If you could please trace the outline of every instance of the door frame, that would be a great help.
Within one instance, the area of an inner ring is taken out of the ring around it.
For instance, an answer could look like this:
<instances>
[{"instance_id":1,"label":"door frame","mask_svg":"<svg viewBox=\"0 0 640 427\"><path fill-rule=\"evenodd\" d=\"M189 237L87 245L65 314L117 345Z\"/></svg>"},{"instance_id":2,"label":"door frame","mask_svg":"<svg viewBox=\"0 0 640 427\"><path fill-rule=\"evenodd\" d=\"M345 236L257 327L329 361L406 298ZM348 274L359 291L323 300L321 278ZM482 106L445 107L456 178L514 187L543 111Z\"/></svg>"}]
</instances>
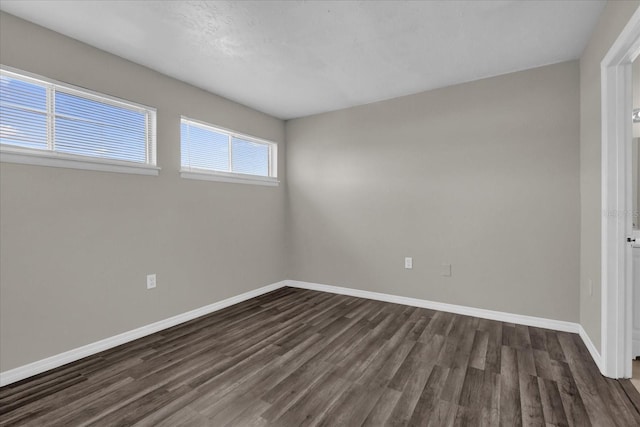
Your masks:
<instances>
[{"instance_id":1,"label":"door frame","mask_svg":"<svg viewBox=\"0 0 640 427\"><path fill-rule=\"evenodd\" d=\"M631 195L632 97L632 62L640 52L640 8L634 14L601 62L602 128L602 267L601 285L602 289L601 324L601 373L612 378L631 378L632 312L632 262L630 245L625 240L632 232L632 221L630 213L633 207Z\"/></svg>"}]
</instances>

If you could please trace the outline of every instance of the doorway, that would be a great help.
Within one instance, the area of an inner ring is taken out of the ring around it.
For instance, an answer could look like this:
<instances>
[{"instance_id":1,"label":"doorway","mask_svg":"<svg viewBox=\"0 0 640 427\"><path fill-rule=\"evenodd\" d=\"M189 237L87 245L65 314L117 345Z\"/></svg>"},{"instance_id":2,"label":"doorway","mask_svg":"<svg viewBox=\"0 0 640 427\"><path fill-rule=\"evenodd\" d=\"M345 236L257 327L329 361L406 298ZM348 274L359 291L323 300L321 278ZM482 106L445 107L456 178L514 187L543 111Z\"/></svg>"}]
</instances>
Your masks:
<instances>
[{"instance_id":1,"label":"doorway","mask_svg":"<svg viewBox=\"0 0 640 427\"><path fill-rule=\"evenodd\" d=\"M632 166L631 170L632 228L631 234L632 270L631 276L632 280L631 286L632 300L631 304L632 318L632 340L631 349L632 365L631 376L632 383L640 392L640 217L639 213L640 197L640 76L640 57L636 57L632 64L632 105L633 109L632 120L632 143L631 150Z\"/></svg>"},{"instance_id":2,"label":"doorway","mask_svg":"<svg viewBox=\"0 0 640 427\"><path fill-rule=\"evenodd\" d=\"M602 333L600 369L604 375L613 378L631 378L633 369L634 341L634 312L638 310L634 300L633 283L640 268L634 268L634 262L639 263L634 256L640 249L633 246L640 246L640 229L633 226L640 221L635 219L635 211L640 203L633 194L635 188L637 195L639 162L634 162L633 116L633 63L640 52L640 9L634 14L601 63L602 117L602 265ZM635 152L639 151L636 139Z\"/></svg>"}]
</instances>

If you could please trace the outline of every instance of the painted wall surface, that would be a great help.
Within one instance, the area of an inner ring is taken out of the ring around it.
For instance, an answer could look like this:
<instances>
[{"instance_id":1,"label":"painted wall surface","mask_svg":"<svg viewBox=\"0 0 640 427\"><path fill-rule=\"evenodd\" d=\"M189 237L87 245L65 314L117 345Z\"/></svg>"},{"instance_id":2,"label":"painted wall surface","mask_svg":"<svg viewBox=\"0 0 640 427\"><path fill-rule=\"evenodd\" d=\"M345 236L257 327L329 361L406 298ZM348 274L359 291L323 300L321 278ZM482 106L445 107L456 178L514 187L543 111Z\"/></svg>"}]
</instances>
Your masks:
<instances>
[{"instance_id":1,"label":"painted wall surface","mask_svg":"<svg viewBox=\"0 0 640 427\"><path fill-rule=\"evenodd\" d=\"M344 286L437 301L569 321L580 321L598 348L600 344L600 62L640 1L609 2L579 64L573 61L287 122L286 131L284 122L11 16L0 12L0 63L158 108L158 177L152 177L0 163L0 368L1 372L286 278ZM284 183L280 188L186 180L179 177L179 122L180 114L279 142L279 174ZM147 292L144 281L147 273L158 273L158 288ZM452 264L452 277L440 276L441 264ZM415 258L412 271L402 268L405 255Z\"/></svg>"},{"instance_id":2,"label":"painted wall surface","mask_svg":"<svg viewBox=\"0 0 640 427\"><path fill-rule=\"evenodd\" d=\"M288 178L288 236L289 278L574 322L579 319L579 66L576 60L330 113L293 120L286 124ZM441 264L452 264L452 277L441 277ZM413 256L413 270L404 270L404 256Z\"/></svg>"},{"instance_id":3,"label":"painted wall surface","mask_svg":"<svg viewBox=\"0 0 640 427\"><path fill-rule=\"evenodd\" d=\"M180 114L280 143L279 176L284 179L284 122L206 92L4 13L0 15L0 63L157 108L158 164L163 170L155 177L0 163L0 370L6 370L200 307L283 279L284 188L188 180L179 177L180 151ZM150 292L145 288L146 273L157 273L158 287Z\"/></svg>"},{"instance_id":4,"label":"painted wall surface","mask_svg":"<svg viewBox=\"0 0 640 427\"><path fill-rule=\"evenodd\" d=\"M601 182L601 83L600 63L640 3L639 1L609 1L580 60L580 191L581 195L580 268L580 322L596 347L600 352L601 346L601 217L602 213Z\"/></svg>"}]
</instances>

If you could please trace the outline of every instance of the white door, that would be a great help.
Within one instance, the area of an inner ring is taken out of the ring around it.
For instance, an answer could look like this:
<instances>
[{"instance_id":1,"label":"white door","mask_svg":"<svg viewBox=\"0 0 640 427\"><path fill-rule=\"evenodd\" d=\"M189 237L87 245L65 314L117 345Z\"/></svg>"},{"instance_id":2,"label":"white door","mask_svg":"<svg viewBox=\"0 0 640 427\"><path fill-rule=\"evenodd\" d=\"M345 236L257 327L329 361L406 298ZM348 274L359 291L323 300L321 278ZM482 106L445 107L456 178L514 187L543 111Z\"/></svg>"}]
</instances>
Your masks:
<instances>
[{"instance_id":1,"label":"white door","mask_svg":"<svg viewBox=\"0 0 640 427\"><path fill-rule=\"evenodd\" d=\"M631 120L633 107L640 108L638 104L632 105L631 81L633 64L640 52L640 10L637 10L601 62L602 136L602 298L602 335L600 368L603 374L612 378L630 378L632 371L632 351L633 313L639 307L633 307L633 252L632 243L626 239L634 239L631 213L635 211L632 201L631 149L632 131Z\"/></svg>"}]
</instances>

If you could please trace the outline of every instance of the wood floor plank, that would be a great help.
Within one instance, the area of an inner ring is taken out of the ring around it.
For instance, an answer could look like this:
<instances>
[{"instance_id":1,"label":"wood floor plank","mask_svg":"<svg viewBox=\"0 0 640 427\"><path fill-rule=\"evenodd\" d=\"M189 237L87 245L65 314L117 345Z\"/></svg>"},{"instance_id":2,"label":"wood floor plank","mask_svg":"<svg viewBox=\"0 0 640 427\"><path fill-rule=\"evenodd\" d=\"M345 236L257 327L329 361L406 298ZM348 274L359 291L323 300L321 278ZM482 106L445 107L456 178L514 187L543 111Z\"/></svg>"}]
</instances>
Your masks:
<instances>
[{"instance_id":1,"label":"wood floor plank","mask_svg":"<svg viewBox=\"0 0 640 427\"><path fill-rule=\"evenodd\" d=\"M247 410L251 401L261 396L300 366L314 354L322 343L320 335L310 337L286 353L277 357L273 357L257 369L248 371L244 377L234 380L233 384L225 390L226 394L216 393L206 396L208 398L189 403L191 407L198 410L204 415L210 418L217 424L226 424Z\"/></svg>"},{"instance_id":2,"label":"wood floor plank","mask_svg":"<svg viewBox=\"0 0 640 427\"><path fill-rule=\"evenodd\" d=\"M621 382L609 379L606 379L612 394L613 400L616 404L616 411L619 420L624 424L640 426L640 413L638 413L637 407L632 400L630 400L621 383Z\"/></svg>"},{"instance_id":3,"label":"wood floor plank","mask_svg":"<svg viewBox=\"0 0 640 427\"><path fill-rule=\"evenodd\" d=\"M383 393L378 400L369 414L362 424L363 426L372 427L376 427L386 425L389 418L393 410L402 396L402 392L389 388L385 388Z\"/></svg>"},{"instance_id":4,"label":"wood floor plank","mask_svg":"<svg viewBox=\"0 0 640 427\"><path fill-rule=\"evenodd\" d=\"M636 409L640 414L640 391L628 380L623 380L619 383L630 400L632 404Z\"/></svg>"},{"instance_id":5,"label":"wood floor plank","mask_svg":"<svg viewBox=\"0 0 640 427\"><path fill-rule=\"evenodd\" d=\"M470 366L467 369L458 405L471 408L480 408L482 407L484 388L484 379L485 375L484 371Z\"/></svg>"},{"instance_id":6,"label":"wood floor plank","mask_svg":"<svg viewBox=\"0 0 640 427\"><path fill-rule=\"evenodd\" d=\"M68 397L58 393L52 394L38 403L26 406L25 411L19 410L14 411L11 415L15 415L15 418L7 417L1 424L4 426L22 425L29 426L27 425L39 426L44 424L46 420L55 420L67 414L75 412L117 390L121 387L133 381L131 378L122 376L120 377L113 377L108 381L95 382L92 386L78 389Z\"/></svg>"},{"instance_id":7,"label":"wood floor plank","mask_svg":"<svg viewBox=\"0 0 640 427\"><path fill-rule=\"evenodd\" d=\"M581 396L576 385L575 380L571 374L568 364L559 361L556 365L556 372L559 374L555 376L562 401L562 403L569 426L590 426L592 424L587 413ZM551 379L554 377L543 377L547 379Z\"/></svg>"},{"instance_id":8,"label":"wood floor plank","mask_svg":"<svg viewBox=\"0 0 640 427\"><path fill-rule=\"evenodd\" d=\"M199 413L188 407L185 407L176 411L169 417L159 422L152 424L146 424L136 423L135 426L148 425L152 425L155 427L173 427L177 426L186 427L210 427L211 425L210 420Z\"/></svg>"},{"instance_id":9,"label":"wood floor plank","mask_svg":"<svg viewBox=\"0 0 640 427\"><path fill-rule=\"evenodd\" d=\"M536 350L547 352L547 346L546 331L543 329L534 327L530 327L529 330L532 348Z\"/></svg>"},{"instance_id":10,"label":"wood floor plank","mask_svg":"<svg viewBox=\"0 0 640 427\"><path fill-rule=\"evenodd\" d=\"M404 385L402 395L390 415L388 422L393 425L406 425L410 420L415 410L415 408L427 383L433 372L434 365L428 364L418 364Z\"/></svg>"},{"instance_id":11,"label":"wood floor plank","mask_svg":"<svg viewBox=\"0 0 640 427\"><path fill-rule=\"evenodd\" d=\"M416 342L412 349L390 382L388 386L399 391L403 391L407 383L415 376L415 372L422 367L428 365L429 372L441 347L443 340L441 336L435 335L431 344L427 345L420 342Z\"/></svg>"},{"instance_id":12,"label":"wood floor plank","mask_svg":"<svg viewBox=\"0 0 640 427\"><path fill-rule=\"evenodd\" d=\"M430 427L453 426L457 415L458 409L458 405L442 400L440 400L435 407L433 412L428 419L426 424L421 424Z\"/></svg>"},{"instance_id":13,"label":"wood floor plank","mask_svg":"<svg viewBox=\"0 0 640 427\"><path fill-rule=\"evenodd\" d=\"M408 424L414 426L424 425L428 421L436 406L440 400L439 397L448 374L449 369L435 365L433 368L419 398L414 407L414 410Z\"/></svg>"},{"instance_id":14,"label":"wood floor plank","mask_svg":"<svg viewBox=\"0 0 640 427\"><path fill-rule=\"evenodd\" d=\"M418 340L424 343L428 343L433 335L438 335L443 336L447 336L453 322L456 317L450 313L442 312L436 312L429 323L425 328Z\"/></svg>"},{"instance_id":15,"label":"wood floor plank","mask_svg":"<svg viewBox=\"0 0 640 427\"><path fill-rule=\"evenodd\" d=\"M349 386L349 382L345 381L335 374L329 374L310 388L286 411L273 422L277 425L283 425L298 426L313 425L319 421L325 413L329 411L335 405Z\"/></svg>"},{"instance_id":16,"label":"wood floor plank","mask_svg":"<svg viewBox=\"0 0 640 427\"><path fill-rule=\"evenodd\" d=\"M501 386L500 409L500 425L511 426L515 426L522 425L519 376L517 360L517 349L511 346L503 345L501 359L502 363L501 368ZM516 328L509 328L513 334Z\"/></svg>"},{"instance_id":17,"label":"wood floor plank","mask_svg":"<svg viewBox=\"0 0 640 427\"><path fill-rule=\"evenodd\" d=\"M346 392L342 395L337 404L325 413L318 421L318 425L327 426L358 426L362 425L378 400L385 390L384 388L374 388L368 387L358 384L352 384Z\"/></svg>"},{"instance_id":18,"label":"wood floor plank","mask_svg":"<svg viewBox=\"0 0 640 427\"><path fill-rule=\"evenodd\" d=\"M629 383L603 378L578 335L347 296L290 288L283 288L187 322L0 389L0 426L39 426L114 425L125 426L298 426L302 425L351 426L415 425L426 426L543 426L640 426L639 396Z\"/></svg>"},{"instance_id":19,"label":"wood floor plank","mask_svg":"<svg viewBox=\"0 0 640 427\"><path fill-rule=\"evenodd\" d=\"M548 423L555 425L562 426L568 425L568 422L557 385L555 381L539 378L538 379L539 392L540 400L544 414L544 420Z\"/></svg>"},{"instance_id":20,"label":"wood floor plank","mask_svg":"<svg viewBox=\"0 0 640 427\"><path fill-rule=\"evenodd\" d=\"M479 425L481 421L479 408L471 408L458 405L453 425L456 427L473 426Z\"/></svg>"},{"instance_id":21,"label":"wood floor plank","mask_svg":"<svg viewBox=\"0 0 640 427\"><path fill-rule=\"evenodd\" d=\"M554 331L546 331L546 336L547 350L551 359L559 361L566 361L565 358L564 352L562 348L559 343L557 333Z\"/></svg>"},{"instance_id":22,"label":"wood floor plank","mask_svg":"<svg viewBox=\"0 0 640 427\"><path fill-rule=\"evenodd\" d=\"M246 410L242 412L235 418L226 423L226 427L248 427L262 425L266 425L266 421L260 416L271 406L267 403L260 400L253 400Z\"/></svg>"},{"instance_id":23,"label":"wood floor plank","mask_svg":"<svg viewBox=\"0 0 640 427\"><path fill-rule=\"evenodd\" d=\"M475 331L471 330L463 333L459 340L450 365L450 370L441 395L441 399L457 405L459 400L467 373L467 369L471 355L471 350L475 337Z\"/></svg>"},{"instance_id":24,"label":"wood floor plank","mask_svg":"<svg viewBox=\"0 0 640 427\"><path fill-rule=\"evenodd\" d=\"M475 335L472 347L472 352L470 357L469 366L479 369L484 370L487 356L487 352L489 341L489 333L485 331L477 331Z\"/></svg>"},{"instance_id":25,"label":"wood floor plank","mask_svg":"<svg viewBox=\"0 0 640 427\"><path fill-rule=\"evenodd\" d=\"M330 366L322 362L318 362L305 365L263 395L262 399L271 404L271 407L261 416L269 421L272 421L278 418L300 399L307 390L315 386L316 383L322 380L332 372Z\"/></svg>"},{"instance_id":26,"label":"wood floor plank","mask_svg":"<svg viewBox=\"0 0 640 427\"><path fill-rule=\"evenodd\" d=\"M555 333L558 338L558 343L562 340L562 347L566 353L566 358L571 374L575 378L579 392L592 424L597 425L616 425L611 421L615 419L612 410L617 405L611 400L611 395L604 383L604 378L600 374L593 371L593 367L585 365L581 355L578 353L574 342L559 333Z\"/></svg>"},{"instance_id":27,"label":"wood floor plank","mask_svg":"<svg viewBox=\"0 0 640 427\"><path fill-rule=\"evenodd\" d=\"M100 416L90 421L92 424L99 425L131 425L143 418L149 413L157 410L183 393L189 386L183 385L182 387L171 392L163 388L155 388L150 392L134 400L112 412L104 416Z\"/></svg>"},{"instance_id":28,"label":"wood floor plank","mask_svg":"<svg viewBox=\"0 0 640 427\"><path fill-rule=\"evenodd\" d=\"M516 351L518 362L518 369L520 376L525 374L533 376L537 376L537 370L534 357L533 351L530 347L526 348L520 347L516 349Z\"/></svg>"},{"instance_id":29,"label":"wood floor plank","mask_svg":"<svg viewBox=\"0 0 640 427\"><path fill-rule=\"evenodd\" d=\"M539 377L548 379L552 379L556 378L556 372L554 371L554 367L549 356L548 352L543 350L539 350L534 348L532 352L533 361L535 366L535 375Z\"/></svg>"},{"instance_id":30,"label":"wood floor plank","mask_svg":"<svg viewBox=\"0 0 640 427\"><path fill-rule=\"evenodd\" d=\"M529 374L519 375L520 388L521 410L523 422L523 425L528 426L545 426L545 418L543 414L543 409L541 401L539 385L537 377Z\"/></svg>"},{"instance_id":31,"label":"wood floor plank","mask_svg":"<svg viewBox=\"0 0 640 427\"><path fill-rule=\"evenodd\" d=\"M372 387L386 387L395 375L400 367L416 345L416 341L404 341L396 347L389 347L390 352L379 353L378 357L372 362L371 367L358 378L355 382L367 384Z\"/></svg>"},{"instance_id":32,"label":"wood floor plank","mask_svg":"<svg viewBox=\"0 0 640 427\"><path fill-rule=\"evenodd\" d=\"M501 375L489 370L485 370L484 375L484 389L483 393L484 397L484 403L482 409L482 417L480 425L485 426L495 426L500 424L500 407L501 385Z\"/></svg>"},{"instance_id":33,"label":"wood floor plank","mask_svg":"<svg viewBox=\"0 0 640 427\"><path fill-rule=\"evenodd\" d=\"M485 360L485 365L484 369L496 373L500 373L501 363L502 331L502 323L500 322L483 319L480 323L479 327L481 331L486 331L489 335Z\"/></svg>"},{"instance_id":34,"label":"wood floor plank","mask_svg":"<svg viewBox=\"0 0 640 427\"><path fill-rule=\"evenodd\" d=\"M516 347L515 326L511 326L506 324L503 326L502 341L502 346L511 347L515 348Z\"/></svg>"}]
</instances>

